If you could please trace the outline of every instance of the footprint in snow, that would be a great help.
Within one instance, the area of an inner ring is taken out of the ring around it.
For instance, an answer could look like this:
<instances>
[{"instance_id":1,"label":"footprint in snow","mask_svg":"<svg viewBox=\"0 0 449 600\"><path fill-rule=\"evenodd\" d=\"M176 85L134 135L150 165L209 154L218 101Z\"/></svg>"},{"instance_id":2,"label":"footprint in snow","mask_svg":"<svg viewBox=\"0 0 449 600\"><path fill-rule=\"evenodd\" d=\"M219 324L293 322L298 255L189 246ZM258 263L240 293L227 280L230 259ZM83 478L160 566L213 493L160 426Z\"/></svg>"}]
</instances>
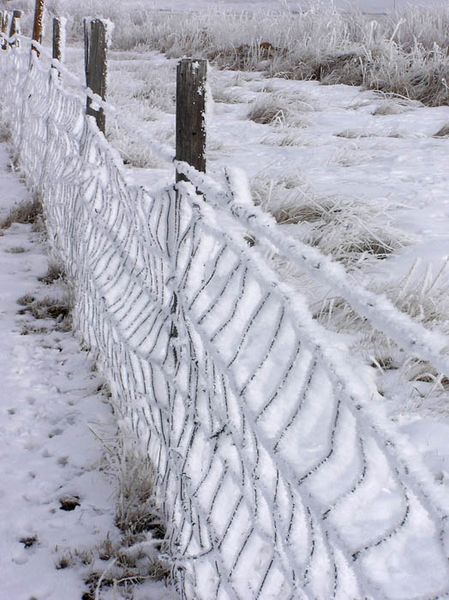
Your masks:
<instances>
[{"instance_id":1,"label":"footprint in snow","mask_svg":"<svg viewBox=\"0 0 449 600\"><path fill-rule=\"evenodd\" d=\"M76 509L76 508L80 506L80 497L76 495L71 495L73 496L65 496L61 498L60 497L59 503L60 501L60 510L67 511L72 511Z\"/></svg>"},{"instance_id":2,"label":"footprint in snow","mask_svg":"<svg viewBox=\"0 0 449 600\"><path fill-rule=\"evenodd\" d=\"M48 437L51 438L58 436L64 433L64 432L65 431L60 428L54 428L48 435Z\"/></svg>"},{"instance_id":3,"label":"footprint in snow","mask_svg":"<svg viewBox=\"0 0 449 600\"><path fill-rule=\"evenodd\" d=\"M38 539L36 535L31 535L33 536L26 536L19 539L20 543L22 543L26 549L33 547L34 545L38 543Z\"/></svg>"}]
</instances>

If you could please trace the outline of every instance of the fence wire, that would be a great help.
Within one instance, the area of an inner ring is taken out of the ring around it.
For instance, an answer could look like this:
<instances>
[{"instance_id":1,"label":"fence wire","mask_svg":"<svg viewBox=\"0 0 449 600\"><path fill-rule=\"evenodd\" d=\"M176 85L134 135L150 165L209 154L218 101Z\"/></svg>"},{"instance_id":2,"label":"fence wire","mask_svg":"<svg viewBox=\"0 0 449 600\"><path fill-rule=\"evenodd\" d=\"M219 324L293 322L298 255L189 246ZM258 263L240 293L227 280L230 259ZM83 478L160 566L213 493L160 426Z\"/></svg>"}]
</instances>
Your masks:
<instances>
[{"instance_id":1,"label":"fence wire","mask_svg":"<svg viewBox=\"0 0 449 600\"><path fill-rule=\"evenodd\" d=\"M124 429L137 439L155 467L156 485L169 533L169 549L181 597L191 600L367 599L427 599L448 597L449 586L446 520L447 495L442 487L435 486L412 452L376 407L379 397L370 371L348 355L339 338L315 322L304 300L278 279L260 248L245 242L252 220L236 216L236 209L208 187L201 195L190 183L181 183L155 195L127 183L119 160L97 129L80 98L65 91L58 78L50 73L23 48L0 53L3 111L11 129L13 145L29 183L42 196L50 242L69 275L76 297L75 322L86 343L97 352L119 407ZM259 222L257 240L266 235Z\"/></svg>"}]
</instances>

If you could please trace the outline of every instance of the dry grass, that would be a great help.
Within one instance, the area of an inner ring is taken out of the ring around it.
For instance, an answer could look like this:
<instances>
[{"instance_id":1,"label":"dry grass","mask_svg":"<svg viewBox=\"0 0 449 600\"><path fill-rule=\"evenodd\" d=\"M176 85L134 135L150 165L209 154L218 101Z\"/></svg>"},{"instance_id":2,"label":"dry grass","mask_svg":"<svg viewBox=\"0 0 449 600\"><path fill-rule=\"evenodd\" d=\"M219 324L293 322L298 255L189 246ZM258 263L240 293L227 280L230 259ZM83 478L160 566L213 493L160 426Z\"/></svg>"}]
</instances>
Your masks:
<instances>
[{"instance_id":1,"label":"dry grass","mask_svg":"<svg viewBox=\"0 0 449 600\"><path fill-rule=\"evenodd\" d=\"M326 84L343 83L396 94L434 106L449 103L449 95L446 83L449 79L449 56L446 51L448 46L449 6L410 8L389 16L367 16L356 10L339 11L331 2L317 0L309 3L302 11L293 11L286 8L265 12L211 10L186 12L163 11L148 7L148 3L140 0L124 3L118 0L95 0L95 13L107 15L116 25L112 42L117 50L158 50L170 57L195 56L208 59L220 68L262 71L268 75L294 79L314 79ZM63 7L58 0L48 0L47 20L62 8L69 19L69 37L82 38L82 18L92 12L92 0L65 0ZM24 19L24 27L29 26L32 15L32 0L15 1L28 9Z\"/></svg>"},{"instance_id":2,"label":"dry grass","mask_svg":"<svg viewBox=\"0 0 449 600\"><path fill-rule=\"evenodd\" d=\"M346 129L336 134L336 138L337 137L348 139L357 139L373 137L370 133L365 130L358 130Z\"/></svg>"},{"instance_id":3,"label":"dry grass","mask_svg":"<svg viewBox=\"0 0 449 600\"><path fill-rule=\"evenodd\" d=\"M349 266L357 264L368 259L383 259L402 248L405 242L400 234L369 220L361 220L358 211L354 212L352 203L347 203L337 200L337 202L323 209L322 217L304 237L304 241L319 248L326 254L330 254L337 260ZM369 207L365 212L376 215L376 211Z\"/></svg>"},{"instance_id":4,"label":"dry grass","mask_svg":"<svg viewBox=\"0 0 449 600\"><path fill-rule=\"evenodd\" d=\"M116 523L118 528L125 533L133 535L150 532L158 539L164 539L164 530L155 502L155 493L154 486L155 474L151 465L147 459L140 457L136 460L136 456L130 455L124 455L118 466L120 485Z\"/></svg>"},{"instance_id":5,"label":"dry grass","mask_svg":"<svg viewBox=\"0 0 449 600\"><path fill-rule=\"evenodd\" d=\"M312 144L310 138L304 136L298 131L293 128L284 128L279 132L274 133L276 134L271 133L263 138L260 143L264 145L284 147L307 146Z\"/></svg>"},{"instance_id":6,"label":"dry grass","mask_svg":"<svg viewBox=\"0 0 449 600\"><path fill-rule=\"evenodd\" d=\"M45 283L46 285L50 285L58 281L65 279L65 273L64 268L60 263L50 261L48 265L47 272L42 276L38 278L39 281Z\"/></svg>"},{"instance_id":7,"label":"dry grass","mask_svg":"<svg viewBox=\"0 0 449 600\"><path fill-rule=\"evenodd\" d=\"M449 388L447 379L439 375L432 366L400 352L396 346L388 337L371 327L342 298L326 298L315 316L334 330L353 334L354 351L364 357L383 373L392 370L399 370L399 379L408 382L415 382L431 384L431 388L423 388L427 394L443 391L447 392ZM388 284L376 284L374 291L384 293L398 309L429 329L449 335L449 261L444 262L436 274L430 267L423 265L421 261L416 261L404 277L397 281L393 281Z\"/></svg>"},{"instance_id":8,"label":"dry grass","mask_svg":"<svg viewBox=\"0 0 449 600\"><path fill-rule=\"evenodd\" d=\"M63 297L46 297L42 299L37 299L31 295L24 295L16 301L22 307L17 313L21 315L30 315L38 321L47 320L51 320L55 321L54 329L65 332L71 331L72 327L71 305L71 301L68 294ZM46 332L48 327L36 326L32 323L25 323L23 327L22 335Z\"/></svg>"},{"instance_id":9,"label":"dry grass","mask_svg":"<svg viewBox=\"0 0 449 600\"><path fill-rule=\"evenodd\" d=\"M193 56L208 58L217 66L228 69L262 70L268 75L299 79L314 79L327 83L345 83L398 94L432 106L448 104L449 95L446 83L449 79L449 56L446 51L449 22L449 7L444 5L415 8L409 7L387 17L383 16L364 15L356 10L339 11L331 2L314 0L298 11L280 8L274 11L254 12L247 10L236 11L219 9L186 12L153 10L142 0L124 2L117 0L95 0L95 13L107 16L116 24L113 39L114 47L121 50L158 50L170 57ZM82 18L92 12L92 0L55 0L49 0L47 4L48 24L52 14L64 12L68 18L69 37L82 38ZM24 28L31 25L33 0L16 0L15 6L25 8Z\"/></svg>"},{"instance_id":10,"label":"dry grass","mask_svg":"<svg viewBox=\"0 0 449 600\"><path fill-rule=\"evenodd\" d=\"M27 251L24 247L20 246L16 246L5 250L5 252L12 254L22 254L27 252Z\"/></svg>"},{"instance_id":11,"label":"dry grass","mask_svg":"<svg viewBox=\"0 0 449 600\"><path fill-rule=\"evenodd\" d=\"M299 146L304 144L304 143L297 134L291 132L285 134L277 140L277 144L281 147L286 147Z\"/></svg>"},{"instance_id":12,"label":"dry grass","mask_svg":"<svg viewBox=\"0 0 449 600\"><path fill-rule=\"evenodd\" d=\"M139 585L147 580L158 581L168 581L171 573L171 567L164 558L166 549L166 532L155 500L154 481L154 470L146 458L130 440L129 436L124 432L115 431L99 431L90 429L104 447L104 459L101 469L116 482L116 527L99 544L85 547L56 548L55 569L60 570L75 568L80 571L84 579L85 589L81 598L85 600L97 600L104 597L110 597L130 600L134 598ZM99 388L106 396L110 395L106 384ZM32 297L26 297L23 302L32 302Z\"/></svg>"},{"instance_id":13,"label":"dry grass","mask_svg":"<svg viewBox=\"0 0 449 600\"><path fill-rule=\"evenodd\" d=\"M401 114L413 110L422 106L419 102L409 100L406 98L394 98L386 96L386 99L371 113L375 116L387 116Z\"/></svg>"},{"instance_id":14,"label":"dry grass","mask_svg":"<svg viewBox=\"0 0 449 600\"><path fill-rule=\"evenodd\" d=\"M446 124L435 133L433 137L438 138L445 138L449 137L449 124Z\"/></svg>"},{"instance_id":15,"label":"dry grass","mask_svg":"<svg viewBox=\"0 0 449 600\"><path fill-rule=\"evenodd\" d=\"M107 14L116 24L114 46L123 50L141 49L162 51L170 57L193 56L208 58L217 66L229 69L261 70L270 75L276 75L288 78L320 80L324 83L341 83L363 85L368 88L399 94L433 106L448 103L449 95L445 81L449 81L449 57L446 52L449 21L449 7L440 6L416 9L406 8L403 12L386 17L365 16L355 10L339 11L332 3L315 1L300 11L281 9L263 12L211 10L199 12L165 12L149 9L143 1L124 3L112 0L96 0L96 12ZM66 0L64 4L69 18L71 35L82 37L81 18L91 10L89 0Z\"/></svg>"},{"instance_id":16,"label":"dry grass","mask_svg":"<svg viewBox=\"0 0 449 600\"><path fill-rule=\"evenodd\" d=\"M353 267L366 261L384 259L404 246L408 241L404 234L388 225L387 206L380 203L361 202L356 198L318 197L308 185L299 178L287 178L274 182L268 179L260 178L252 184L255 202L271 213L279 224L298 227L289 227L289 234L295 236L348 266Z\"/></svg>"},{"instance_id":17,"label":"dry grass","mask_svg":"<svg viewBox=\"0 0 449 600\"><path fill-rule=\"evenodd\" d=\"M277 100L270 97L268 97L256 101L250 109L247 116L252 121L259 124L284 124L289 111L289 109L284 105L280 105Z\"/></svg>"},{"instance_id":18,"label":"dry grass","mask_svg":"<svg viewBox=\"0 0 449 600\"><path fill-rule=\"evenodd\" d=\"M129 546L151 539L159 546L165 541L165 527L156 500L156 494L154 486L155 476L154 469L147 457L140 452L135 444L123 439L124 433L113 449L108 451L107 458L109 470L116 479L118 490L116 520L116 524L122 533Z\"/></svg>"},{"instance_id":19,"label":"dry grass","mask_svg":"<svg viewBox=\"0 0 449 600\"><path fill-rule=\"evenodd\" d=\"M132 97L142 104L146 105L151 108L160 110L166 113L173 114L175 113L175 93L172 85L168 86L167 81L171 83L173 78L171 76L171 71L166 74L166 79L158 79L154 76L152 76L150 81L146 81L134 92ZM153 118L157 119L157 113ZM157 75L157 73L153 73L153 75Z\"/></svg>"},{"instance_id":20,"label":"dry grass","mask_svg":"<svg viewBox=\"0 0 449 600\"><path fill-rule=\"evenodd\" d=\"M0 221L0 229L8 229L13 223L30 224L39 225L39 223L42 218L42 204L39 198L35 198L35 199L21 203L12 209L7 217Z\"/></svg>"},{"instance_id":21,"label":"dry grass","mask_svg":"<svg viewBox=\"0 0 449 600\"><path fill-rule=\"evenodd\" d=\"M39 301L34 299L28 303L24 302L24 298L19 298L18 303L26 306L18 312L21 314L30 313L36 320L49 319L53 319L57 321L61 321L66 318L67 318L70 313L70 308L67 302L64 301L59 298L47 297Z\"/></svg>"},{"instance_id":22,"label":"dry grass","mask_svg":"<svg viewBox=\"0 0 449 600\"><path fill-rule=\"evenodd\" d=\"M372 132L364 130L358 130L346 129L336 134L336 137L355 140L359 139L370 138L385 137L392 138L402 138L405 136L401 132L393 130L389 131L379 132ZM352 161L351 164L355 164Z\"/></svg>"},{"instance_id":23,"label":"dry grass","mask_svg":"<svg viewBox=\"0 0 449 600\"><path fill-rule=\"evenodd\" d=\"M421 260L417 260L403 279L395 286L386 292L400 310L409 314L413 319L422 323L428 327L449 334L449 259L443 263L436 274L431 267L423 265Z\"/></svg>"},{"instance_id":24,"label":"dry grass","mask_svg":"<svg viewBox=\"0 0 449 600\"><path fill-rule=\"evenodd\" d=\"M91 567L86 572L85 580L86 591L83 597L87 600L95 600L102 590L111 589L117 598L133 598L135 587L147 580L168 580L170 576L170 567L162 557L166 542L166 532L155 500L154 479L154 470L146 457L140 453L123 432L107 440L105 435L94 432L103 444L105 451L105 470L117 481L117 496L116 523L119 533L107 538L99 545L89 551L94 560L90 560ZM107 563L104 568L99 568L97 558ZM72 552L67 563L71 566L74 553Z\"/></svg>"},{"instance_id":25,"label":"dry grass","mask_svg":"<svg viewBox=\"0 0 449 600\"><path fill-rule=\"evenodd\" d=\"M11 132L9 127L4 123L0 123L0 143L9 143L11 140Z\"/></svg>"},{"instance_id":26,"label":"dry grass","mask_svg":"<svg viewBox=\"0 0 449 600\"><path fill-rule=\"evenodd\" d=\"M251 120L257 123L291 127L292 128L306 128L309 124L308 118L303 114L315 110L314 106L309 102L303 101L294 94L289 95L273 91L270 93L261 93L259 97L250 107L247 117Z\"/></svg>"},{"instance_id":27,"label":"dry grass","mask_svg":"<svg viewBox=\"0 0 449 600\"><path fill-rule=\"evenodd\" d=\"M235 95L233 95L232 91L225 88L217 88L219 89L214 89L213 94L213 99L214 103L231 104L236 104L243 103L242 99Z\"/></svg>"}]
</instances>

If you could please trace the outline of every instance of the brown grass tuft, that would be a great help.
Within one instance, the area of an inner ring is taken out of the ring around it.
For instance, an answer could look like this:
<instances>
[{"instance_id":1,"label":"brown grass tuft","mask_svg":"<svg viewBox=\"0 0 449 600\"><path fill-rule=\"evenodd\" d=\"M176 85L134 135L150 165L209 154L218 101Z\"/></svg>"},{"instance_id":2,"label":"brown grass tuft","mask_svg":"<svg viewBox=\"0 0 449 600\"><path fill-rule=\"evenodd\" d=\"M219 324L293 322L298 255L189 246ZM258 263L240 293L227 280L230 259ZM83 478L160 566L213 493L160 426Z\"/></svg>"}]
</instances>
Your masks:
<instances>
[{"instance_id":1,"label":"brown grass tuft","mask_svg":"<svg viewBox=\"0 0 449 600\"><path fill-rule=\"evenodd\" d=\"M47 285L53 284L54 282L65 278L65 274L63 266L55 262L49 262L48 269L46 274L38 278L39 281L44 283Z\"/></svg>"},{"instance_id":2,"label":"brown grass tuft","mask_svg":"<svg viewBox=\"0 0 449 600\"><path fill-rule=\"evenodd\" d=\"M32 200L23 202L12 209L7 217L0 222L0 229L8 229L13 223L28 224L36 224L41 217L42 219L42 203L38 198Z\"/></svg>"},{"instance_id":3,"label":"brown grass tuft","mask_svg":"<svg viewBox=\"0 0 449 600\"><path fill-rule=\"evenodd\" d=\"M272 99L270 98L258 101L252 106L247 115L249 119L258 124L271 124L284 122L289 109L284 106L280 105Z\"/></svg>"},{"instance_id":4,"label":"brown grass tuft","mask_svg":"<svg viewBox=\"0 0 449 600\"><path fill-rule=\"evenodd\" d=\"M445 124L438 132L433 135L433 137L438 138L445 138L449 137L449 124Z\"/></svg>"}]
</instances>

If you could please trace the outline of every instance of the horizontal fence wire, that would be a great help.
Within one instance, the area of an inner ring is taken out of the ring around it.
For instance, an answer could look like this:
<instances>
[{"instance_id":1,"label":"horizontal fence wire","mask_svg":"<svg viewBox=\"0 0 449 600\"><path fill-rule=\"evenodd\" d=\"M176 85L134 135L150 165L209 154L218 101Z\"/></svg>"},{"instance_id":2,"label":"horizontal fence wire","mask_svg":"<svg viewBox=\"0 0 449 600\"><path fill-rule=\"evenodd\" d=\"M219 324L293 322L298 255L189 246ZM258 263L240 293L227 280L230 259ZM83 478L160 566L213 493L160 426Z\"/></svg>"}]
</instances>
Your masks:
<instances>
[{"instance_id":1,"label":"horizontal fence wire","mask_svg":"<svg viewBox=\"0 0 449 600\"><path fill-rule=\"evenodd\" d=\"M250 205L244 183L230 174L226 189L186 166L178 165L192 183L183 182L155 194L127 183L120 160L85 112L81 97L68 91L57 77L23 45L0 54L3 115L11 128L13 148L30 185L42 197L50 242L74 287L76 325L86 343L96 352L116 400L123 429L135 438L154 466L158 498L168 527L169 551L181 596L189 600L368 599L425 599L449 597L449 575L446 550L448 493L435 484L422 464L378 407L381 401L370 370L351 357L339 338L317 323L302 296L280 281L263 252L264 243L317 271L341 293L346 291L345 274L312 249L278 237L275 226ZM404 345L434 358L446 369L442 339L435 338L380 299L352 289L351 300L372 319L379 309L386 319L378 319L378 327L392 328ZM258 243L252 248L244 239L253 231Z\"/></svg>"},{"instance_id":2,"label":"horizontal fence wire","mask_svg":"<svg viewBox=\"0 0 449 600\"><path fill-rule=\"evenodd\" d=\"M101 109L108 118L121 130L125 131L131 138L135 138L137 129L139 132L139 140L146 145L146 147L161 159L166 162L172 163L175 158L175 154L173 150L166 145L159 142L155 142L149 135L142 131L138 122L134 121L130 118L129 114L125 115L110 102L102 98L88 87L60 61L53 58L49 50L39 43L23 35L15 34L10 38L0 33L0 39L9 45L13 46L17 43L26 49L34 49L39 53L40 67L44 66L53 68L53 78L58 74L62 81L65 89L73 95L78 96L84 103L88 97L97 111L97 109Z\"/></svg>"}]
</instances>

